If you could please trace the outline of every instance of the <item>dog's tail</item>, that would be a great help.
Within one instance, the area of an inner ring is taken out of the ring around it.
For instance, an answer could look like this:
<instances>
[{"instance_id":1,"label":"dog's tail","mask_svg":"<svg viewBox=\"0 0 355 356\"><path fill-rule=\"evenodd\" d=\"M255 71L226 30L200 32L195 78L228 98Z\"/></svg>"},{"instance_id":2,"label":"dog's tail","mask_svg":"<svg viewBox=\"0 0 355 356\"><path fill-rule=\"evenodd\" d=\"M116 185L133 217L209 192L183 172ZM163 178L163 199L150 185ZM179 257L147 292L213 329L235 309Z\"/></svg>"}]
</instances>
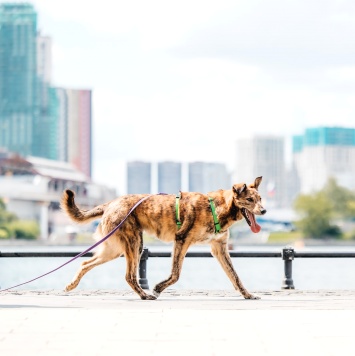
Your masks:
<instances>
[{"instance_id":1,"label":"dog's tail","mask_svg":"<svg viewBox=\"0 0 355 356\"><path fill-rule=\"evenodd\" d=\"M62 210L66 212L69 217L74 221L80 223L86 223L92 220L97 219L103 215L105 205L101 205L97 206L90 210L83 210L78 207L75 202L75 193L71 190L68 189L63 192L63 194L60 205Z\"/></svg>"}]
</instances>

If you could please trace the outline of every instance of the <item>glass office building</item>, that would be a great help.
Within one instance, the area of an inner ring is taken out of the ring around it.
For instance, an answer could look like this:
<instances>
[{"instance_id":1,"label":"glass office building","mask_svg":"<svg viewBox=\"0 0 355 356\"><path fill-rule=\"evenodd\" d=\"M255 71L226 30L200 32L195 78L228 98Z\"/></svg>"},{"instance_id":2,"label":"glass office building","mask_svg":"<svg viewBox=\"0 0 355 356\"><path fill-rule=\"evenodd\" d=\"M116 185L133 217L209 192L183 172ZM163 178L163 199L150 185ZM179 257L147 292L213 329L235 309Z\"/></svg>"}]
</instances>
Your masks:
<instances>
[{"instance_id":1,"label":"glass office building","mask_svg":"<svg viewBox=\"0 0 355 356\"><path fill-rule=\"evenodd\" d=\"M342 127L317 127L306 129L303 135L293 136L293 157L300 181L300 187L301 193L307 194L322 189L329 178L335 178L338 184L346 187L350 189L355 189L355 129Z\"/></svg>"},{"instance_id":2,"label":"glass office building","mask_svg":"<svg viewBox=\"0 0 355 356\"><path fill-rule=\"evenodd\" d=\"M52 42L50 37L41 35L37 30L37 14L33 6L27 3L7 3L0 5L0 147L25 157L32 156L68 162L90 177L91 173L92 141L91 136L92 114L92 93L90 89L76 89L56 88L52 86L51 81L52 58L51 51Z\"/></svg>"},{"instance_id":3,"label":"glass office building","mask_svg":"<svg viewBox=\"0 0 355 356\"><path fill-rule=\"evenodd\" d=\"M11 3L7 4L0 4L0 147L6 147L8 150L13 151L25 156L32 153L32 145L34 133L33 129L39 117L39 103L38 96L39 84L36 72L37 34L37 15L32 5L23 3Z\"/></svg>"}]
</instances>

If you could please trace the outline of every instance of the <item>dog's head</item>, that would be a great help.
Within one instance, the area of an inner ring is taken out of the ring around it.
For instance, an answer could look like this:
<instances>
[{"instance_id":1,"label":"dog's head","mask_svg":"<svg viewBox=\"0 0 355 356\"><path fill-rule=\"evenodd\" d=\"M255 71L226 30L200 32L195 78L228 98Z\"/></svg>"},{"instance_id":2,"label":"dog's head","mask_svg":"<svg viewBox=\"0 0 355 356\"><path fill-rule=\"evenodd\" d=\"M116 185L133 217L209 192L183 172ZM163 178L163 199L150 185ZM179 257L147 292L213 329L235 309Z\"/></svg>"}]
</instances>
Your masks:
<instances>
[{"instance_id":1,"label":"dog's head","mask_svg":"<svg viewBox=\"0 0 355 356\"><path fill-rule=\"evenodd\" d=\"M261 228L257 223L255 219L255 215L264 215L266 212L261 203L261 198L258 189L263 177L257 177L253 183L248 185L248 186L244 183L237 184L233 185L233 198L235 206L240 209L241 213L254 233L258 233Z\"/></svg>"}]
</instances>

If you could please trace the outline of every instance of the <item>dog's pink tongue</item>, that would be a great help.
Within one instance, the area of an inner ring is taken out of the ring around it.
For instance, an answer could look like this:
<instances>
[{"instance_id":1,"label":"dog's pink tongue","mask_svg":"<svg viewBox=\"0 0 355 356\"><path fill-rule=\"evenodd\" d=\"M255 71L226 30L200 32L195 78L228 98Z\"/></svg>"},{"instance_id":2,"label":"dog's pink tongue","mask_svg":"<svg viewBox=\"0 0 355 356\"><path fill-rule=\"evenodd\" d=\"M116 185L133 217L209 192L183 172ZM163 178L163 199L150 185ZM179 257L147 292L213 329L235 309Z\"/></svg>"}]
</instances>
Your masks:
<instances>
[{"instance_id":1,"label":"dog's pink tongue","mask_svg":"<svg viewBox=\"0 0 355 356\"><path fill-rule=\"evenodd\" d=\"M250 229L251 227L252 232L257 233L261 230L261 228L259 224L258 225L255 219L255 215L251 213L250 214L250 218L251 224Z\"/></svg>"}]
</instances>

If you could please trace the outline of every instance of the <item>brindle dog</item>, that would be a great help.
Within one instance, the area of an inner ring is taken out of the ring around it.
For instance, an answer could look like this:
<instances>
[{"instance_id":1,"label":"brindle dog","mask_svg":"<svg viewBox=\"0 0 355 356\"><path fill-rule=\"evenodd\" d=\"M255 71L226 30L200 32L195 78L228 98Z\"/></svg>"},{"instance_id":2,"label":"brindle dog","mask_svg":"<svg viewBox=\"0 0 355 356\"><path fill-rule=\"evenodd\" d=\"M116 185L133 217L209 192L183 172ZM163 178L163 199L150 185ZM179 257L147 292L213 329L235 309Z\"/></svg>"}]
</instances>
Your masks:
<instances>
[{"instance_id":1,"label":"brindle dog","mask_svg":"<svg viewBox=\"0 0 355 356\"><path fill-rule=\"evenodd\" d=\"M260 227L255 220L255 215L262 215L266 212L261 203L261 199L258 189L263 177L257 177L253 183L248 185L244 183L234 184L230 190L219 190L204 194L193 192L181 192L178 207L181 224L180 229L176 222L176 195L164 194L151 195L141 194L125 195L89 210L81 210L74 201L74 192L70 190L64 190L61 203L61 207L74 222L85 223L95 219L102 218L94 235L99 239L108 234L124 219L135 204L145 197L150 196L134 209L117 231L100 245L93 257L84 262L71 283L66 286L65 290L69 291L77 287L82 277L94 267L124 255L126 260L126 280L133 290L143 299L156 299L163 290L175 283L179 278L184 258L189 247L194 244L209 243L214 257L218 260L234 287L247 299L260 299L246 290L234 269L228 250L227 244L229 236L229 228L244 217L254 234L260 231ZM169 277L155 286L152 295L146 293L137 282L137 272L143 247L143 231L153 235L165 242L173 242L172 270ZM213 199L215 206L215 211L221 228L220 232L215 232L215 223L209 198Z\"/></svg>"}]
</instances>

